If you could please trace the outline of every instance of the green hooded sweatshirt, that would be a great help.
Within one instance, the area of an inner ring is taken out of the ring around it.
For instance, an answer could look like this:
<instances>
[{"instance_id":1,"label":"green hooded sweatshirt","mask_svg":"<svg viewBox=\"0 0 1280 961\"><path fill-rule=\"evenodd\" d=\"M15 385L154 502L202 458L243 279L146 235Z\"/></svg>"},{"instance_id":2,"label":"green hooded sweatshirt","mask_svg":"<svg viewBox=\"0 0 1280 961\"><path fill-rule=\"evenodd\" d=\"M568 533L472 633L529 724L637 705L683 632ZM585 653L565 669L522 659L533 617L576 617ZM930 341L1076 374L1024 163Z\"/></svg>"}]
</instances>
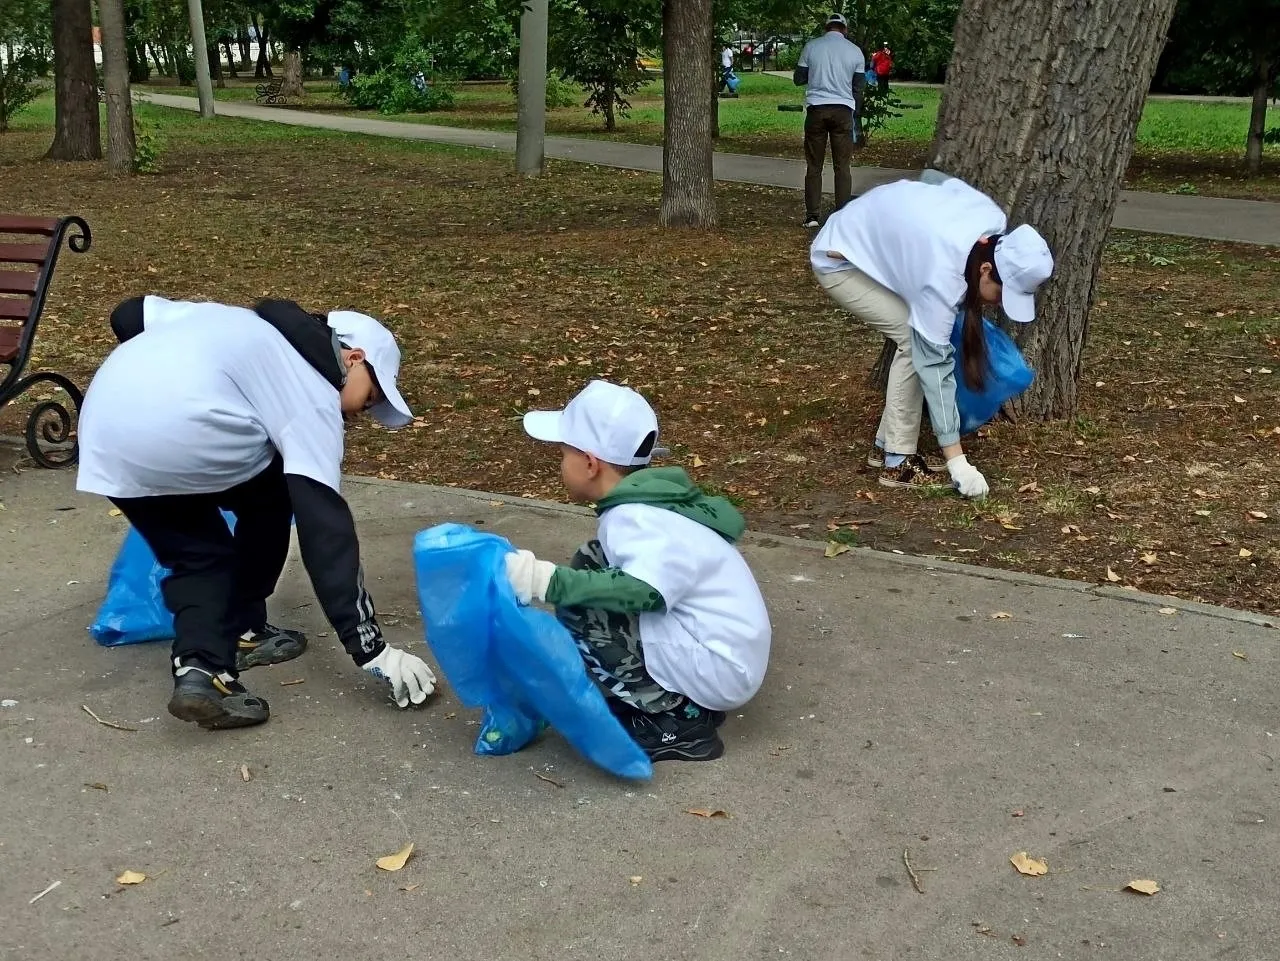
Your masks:
<instances>
[{"instance_id":1,"label":"green hooded sweatshirt","mask_svg":"<svg viewBox=\"0 0 1280 961\"><path fill-rule=\"evenodd\" d=\"M745 530L745 518L725 497L707 495L698 488L684 470L678 467L643 468L623 478L618 485L596 504L596 513L602 515L611 508L625 504L644 504L672 511L714 531L731 543L735 543ZM545 599L556 606L583 607L628 614L663 610L665 605L660 593L646 582L627 574L619 568L606 568L602 570L577 570L567 566L558 566L548 586Z\"/></svg>"}]
</instances>

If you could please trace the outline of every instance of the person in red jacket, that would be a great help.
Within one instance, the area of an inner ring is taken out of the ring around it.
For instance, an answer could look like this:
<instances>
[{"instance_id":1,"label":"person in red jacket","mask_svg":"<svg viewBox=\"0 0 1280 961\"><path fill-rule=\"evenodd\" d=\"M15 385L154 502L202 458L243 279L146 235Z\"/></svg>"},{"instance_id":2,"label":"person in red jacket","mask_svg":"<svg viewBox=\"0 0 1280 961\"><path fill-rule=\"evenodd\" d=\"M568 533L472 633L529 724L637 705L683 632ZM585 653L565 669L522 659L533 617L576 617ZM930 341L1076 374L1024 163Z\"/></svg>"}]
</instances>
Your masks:
<instances>
[{"instance_id":1,"label":"person in red jacket","mask_svg":"<svg viewBox=\"0 0 1280 961\"><path fill-rule=\"evenodd\" d=\"M889 45L886 41L880 50L876 51L871 58L871 63L877 79L877 85L887 92L889 88L889 76L893 67L893 59Z\"/></svg>"}]
</instances>

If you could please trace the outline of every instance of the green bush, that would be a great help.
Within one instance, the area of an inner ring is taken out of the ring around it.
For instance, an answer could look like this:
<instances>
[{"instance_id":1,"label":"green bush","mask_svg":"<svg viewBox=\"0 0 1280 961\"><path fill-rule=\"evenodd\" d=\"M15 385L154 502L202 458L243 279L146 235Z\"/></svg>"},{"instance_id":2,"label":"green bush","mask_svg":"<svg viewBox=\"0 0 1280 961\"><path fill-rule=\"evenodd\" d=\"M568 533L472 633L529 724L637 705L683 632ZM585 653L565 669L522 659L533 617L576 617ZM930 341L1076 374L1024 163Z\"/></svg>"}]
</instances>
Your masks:
<instances>
[{"instance_id":1,"label":"green bush","mask_svg":"<svg viewBox=\"0 0 1280 961\"><path fill-rule=\"evenodd\" d=\"M453 84L436 77L427 80L425 90L419 89L413 79L420 73L426 78L429 70L429 57L423 49L415 45L407 45L396 55L391 64L371 73L354 76L342 93L357 109L376 110L385 114L413 113L452 109L454 102Z\"/></svg>"},{"instance_id":2,"label":"green bush","mask_svg":"<svg viewBox=\"0 0 1280 961\"><path fill-rule=\"evenodd\" d=\"M158 173L160 169L159 160L164 144L158 125L154 124L143 125L135 116L134 128L135 138L135 150L134 159L136 172L143 174L151 174Z\"/></svg>"},{"instance_id":3,"label":"green bush","mask_svg":"<svg viewBox=\"0 0 1280 961\"><path fill-rule=\"evenodd\" d=\"M35 58L20 54L7 65L0 60L0 134L8 129L9 121L19 112L39 96L42 91L42 86L38 81L38 65Z\"/></svg>"},{"instance_id":4,"label":"green bush","mask_svg":"<svg viewBox=\"0 0 1280 961\"><path fill-rule=\"evenodd\" d=\"M781 49L777 54L774 69L781 70L794 70L797 64L803 45L798 43L791 43Z\"/></svg>"},{"instance_id":5,"label":"green bush","mask_svg":"<svg viewBox=\"0 0 1280 961\"><path fill-rule=\"evenodd\" d=\"M564 79L556 73L548 73L546 81L545 107L549 110L578 105L582 96L582 89L577 85ZM518 97L518 76L511 78L510 85L513 96Z\"/></svg>"}]
</instances>

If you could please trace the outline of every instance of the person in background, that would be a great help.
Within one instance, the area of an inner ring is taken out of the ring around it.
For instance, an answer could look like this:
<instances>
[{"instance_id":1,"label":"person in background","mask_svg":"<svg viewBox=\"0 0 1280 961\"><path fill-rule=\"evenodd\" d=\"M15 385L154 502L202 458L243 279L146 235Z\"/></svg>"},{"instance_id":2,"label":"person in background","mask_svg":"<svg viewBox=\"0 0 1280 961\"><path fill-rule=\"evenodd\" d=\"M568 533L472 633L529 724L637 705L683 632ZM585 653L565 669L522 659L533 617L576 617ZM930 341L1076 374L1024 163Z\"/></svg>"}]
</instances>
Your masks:
<instances>
[{"instance_id":1,"label":"person in background","mask_svg":"<svg viewBox=\"0 0 1280 961\"><path fill-rule=\"evenodd\" d=\"M952 485L966 498L983 499L990 489L982 473L969 463L960 443L960 420L956 400L956 377L963 376L970 389L982 390L988 366L982 311L1000 304L1009 320L1026 324L1035 318L1035 292L1053 274L1054 260L1046 242L1030 224L1007 232L1007 216L991 198L956 177L937 182L901 180L872 189L830 217L811 245L810 262L820 285L837 304L898 345L889 373L884 410L867 464L882 471L878 482L885 487L922 489L946 487L940 471L931 467L917 452L923 402L927 400L931 421ZM958 314L962 314L963 370L958 371L951 341Z\"/></svg>"},{"instance_id":2,"label":"person in background","mask_svg":"<svg viewBox=\"0 0 1280 961\"><path fill-rule=\"evenodd\" d=\"M889 44L885 42L882 47L873 54L871 60L871 65L876 75L877 83L886 93L889 89L889 79L894 64L891 50Z\"/></svg>"},{"instance_id":3,"label":"person in background","mask_svg":"<svg viewBox=\"0 0 1280 961\"><path fill-rule=\"evenodd\" d=\"M854 117L860 103L865 80L866 63L861 48L847 39L847 19L839 13L834 13L826 20L824 35L807 43L800 56L793 77L794 85L806 87L806 113L804 143L806 163L805 190L806 211L803 226L813 229L819 227L822 189L822 173L828 142L831 150L835 192L835 209L839 210L849 201L852 193L851 159L854 143Z\"/></svg>"},{"instance_id":4,"label":"person in background","mask_svg":"<svg viewBox=\"0 0 1280 961\"><path fill-rule=\"evenodd\" d=\"M730 80L732 76L735 56L732 47L726 44L721 52L721 77L719 91L722 96L728 91L730 96L735 96L730 86Z\"/></svg>"}]
</instances>

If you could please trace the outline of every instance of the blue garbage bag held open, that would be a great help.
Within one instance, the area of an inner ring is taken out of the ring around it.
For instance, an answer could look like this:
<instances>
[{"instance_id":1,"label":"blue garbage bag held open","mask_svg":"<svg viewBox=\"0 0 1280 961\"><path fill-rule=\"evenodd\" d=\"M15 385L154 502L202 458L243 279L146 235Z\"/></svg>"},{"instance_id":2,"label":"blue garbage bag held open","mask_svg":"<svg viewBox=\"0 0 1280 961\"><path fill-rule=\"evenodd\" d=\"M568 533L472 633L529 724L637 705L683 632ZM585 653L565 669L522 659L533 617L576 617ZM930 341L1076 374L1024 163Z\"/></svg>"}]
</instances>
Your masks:
<instances>
[{"instance_id":1,"label":"blue garbage bag held open","mask_svg":"<svg viewBox=\"0 0 1280 961\"><path fill-rule=\"evenodd\" d=\"M983 390L974 392L966 385L963 373L963 355L962 334L965 314L961 311L957 316L951 339L955 352L956 402L960 418L960 431L962 435L971 434L994 418L1004 403L1024 392L1034 380L1034 374L1014 342L999 326L984 318L983 325L988 354L988 368Z\"/></svg>"},{"instance_id":2,"label":"blue garbage bag held open","mask_svg":"<svg viewBox=\"0 0 1280 961\"><path fill-rule=\"evenodd\" d=\"M620 777L645 780L652 776L652 763L611 713L602 694L588 674L572 637L552 614L519 604L507 579L504 557L514 549L504 538L457 524L442 524L416 534L413 550L418 596L427 642L461 702L467 707L484 709L482 728L475 745L477 755L503 755L521 750L550 724L588 760Z\"/></svg>"},{"instance_id":3,"label":"blue garbage bag held open","mask_svg":"<svg viewBox=\"0 0 1280 961\"><path fill-rule=\"evenodd\" d=\"M101 646L114 646L172 639L174 635L173 619L164 602L161 586L170 571L161 565L140 534L130 526L109 574L106 595L89 632ZM234 530L235 516L224 510L223 515L230 529Z\"/></svg>"}]
</instances>

